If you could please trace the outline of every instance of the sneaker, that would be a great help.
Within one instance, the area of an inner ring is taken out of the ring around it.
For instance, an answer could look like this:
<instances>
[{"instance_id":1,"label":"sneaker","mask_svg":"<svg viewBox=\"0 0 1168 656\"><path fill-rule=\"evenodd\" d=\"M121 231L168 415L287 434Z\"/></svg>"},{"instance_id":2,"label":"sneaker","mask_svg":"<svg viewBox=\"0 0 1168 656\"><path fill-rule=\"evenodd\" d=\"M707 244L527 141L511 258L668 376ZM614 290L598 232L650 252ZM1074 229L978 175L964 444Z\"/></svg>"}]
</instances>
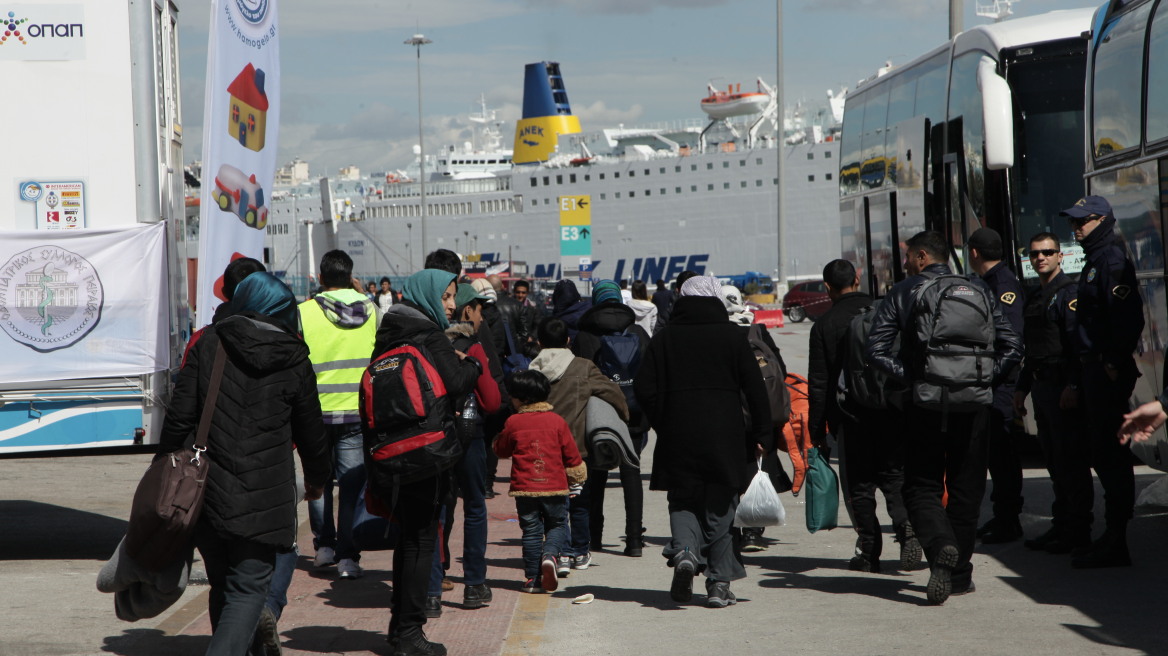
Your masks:
<instances>
[{"instance_id":1,"label":"sneaker","mask_svg":"<svg viewBox=\"0 0 1168 656\"><path fill-rule=\"evenodd\" d=\"M575 556L571 558L571 568L577 570L583 570L588 569L592 562L591 553L586 553L579 556Z\"/></svg>"},{"instance_id":2,"label":"sneaker","mask_svg":"<svg viewBox=\"0 0 1168 656\"><path fill-rule=\"evenodd\" d=\"M670 591L671 598L676 602L683 603L690 601L692 597L692 583L697 567L697 563L687 549L674 557L674 570L673 579Z\"/></svg>"},{"instance_id":3,"label":"sneaker","mask_svg":"<svg viewBox=\"0 0 1168 656\"><path fill-rule=\"evenodd\" d=\"M424 609L424 614L426 618L440 618L443 612L441 600L441 596L427 596Z\"/></svg>"},{"instance_id":4,"label":"sneaker","mask_svg":"<svg viewBox=\"0 0 1168 656\"><path fill-rule=\"evenodd\" d=\"M712 608L723 608L736 603L736 597L730 590L728 581L715 581L709 578L706 582L707 596L706 606Z\"/></svg>"},{"instance_id":5,"label":"sneaker","mask_svg":"<svg viewBox=\"0 0 1168 656\"><path fill-rule=\"evenodd\" d=\"M282 649L277 624L277 620L275 614L271 608L265 605L261 612L256 631L256 635L262 648L262 652L263 656L282 656Z\"/></svg>"},{"instance_id":6,"label":"sneaker","mask_svg":"<svg viewBox=\"0 0 1168 656\"><path fill-rule=\"evenodd\" d=\"M340 560L337 566L338 573L340 579L357 579L363 577L363 570L355 560L346 558Z\"/></svg>"},{"instance_id":7,"label":"sneaker","mask_svg":"<svg viewBox=\"0 0 1168 656\"><path fill-rule=\"evenodd\" d=\"M556 557L550 554L545 554L542 559L540 568L541 576L540 582L543 589L550 592L558 589L558 582L557 561Z\"/></svg>"},{"instance_id":8,"label":"sneaker","mask_svg":"<svg viewBox=\"0 0 1168 656\"><path fill-rule=\"evenodd\" d=\"M745 553L753 553L763 551L767 549L767 545L763 537L763 529L759 528L744 528L742 531L741 551Z\"/></svg>"},{"instance_id":9,"label":"sneaker","mask_svg":"<svg viewBox=\"0 0 1168 656\"><path fill-rule=\"evenodd\" d=\"M486 606L492 601L493 597L491 589L485 583L483 584L464 586L463 608L470 609L480 608Z\"/></svg>"},{"instance_id":10,"label":"sneaker","mask_svg":"<svg viewBox=\"0 0 1168 656\"><path fill-rule=\"evenodd\" d=\"M877 573L881 572L879 559L868 554L858 554L849 561L849 570L854 571L873 573Z\"/></svg>"},{"instance_id":11,"label":"sneaker","mask_svg":"<svg viewBox=\"0 0 1168 656\"><path fill-rule=\"evenodd\" d=\"M544 592L540 582L540 577L531 577L526 580L521 589L522 592L532 594L540 594Z\"/></svg>"},{"instance_id":12,"label":"sneaker","mask_svg":"<svg viewBox=\"0 0 1168 656\"><path fill-rule=\"evenodd\" d=\"M392 656L447 656L447 650L444 645L429 641L420 627L415 629L408 630L397 636L390 636L389 641L392 646Z\"/></svg>"},{"instance_id":13,"label":"sneaker","mask_svg":"<svg viewBox=\"0 0 1168 656\"><path fill-rule=\"evenodd\" d=\"M1022 527L1018 518L1015 517L1011 518L1000 518L990 521L994 524L980 536L982 544L1002 544L1012 542L1020 539L1023 535Z\"/></svg>"},{"instance_id":14,"label":"sneaker","mask_svg":"<svg viewBox=\"0 0 1168 656\"><path fill-rule=\"evenodd\" d=\"M944 545L932 562L930 577L927 586L927 597L929 602L938 605L943 604L952 593L952 572L959 560L959 553L957 547L950 545Z\"/></svg>"},{"instance_id":15,"label":"sneaker","mask_svg":"<svg viewBox=\"0 0 1168 656\"><path fill-rule=\"evenodd\" d=\"M567 556L559 556L557 559L557 576L560 578L566 578L570 574L572 567L572 558Z\"/></svg>"},{"instance_id":16,"label":"sneaker","mask_svg":"<svg viewBox=\"0 0 1168 656\"><path fill-rule=\"evenodd\" d=\"M1059 539L1061 533L1058 528L1052 526L1045 532L1037 537L1024 540L1023 544L1028 549L1041 551L1046 549L1047 545Z\"/></svg>"},{"instance_id":17,"label":"sneaker","mask_svg":"<svg viewBox=\"0 0 1168 656\"><path fill-rule=\"evenodd\" d=\"M313 562L314 568L324 568L336 564L335 552L333 548L329 547L320 547L316 550Z\"/></svg>"}]
</instances>

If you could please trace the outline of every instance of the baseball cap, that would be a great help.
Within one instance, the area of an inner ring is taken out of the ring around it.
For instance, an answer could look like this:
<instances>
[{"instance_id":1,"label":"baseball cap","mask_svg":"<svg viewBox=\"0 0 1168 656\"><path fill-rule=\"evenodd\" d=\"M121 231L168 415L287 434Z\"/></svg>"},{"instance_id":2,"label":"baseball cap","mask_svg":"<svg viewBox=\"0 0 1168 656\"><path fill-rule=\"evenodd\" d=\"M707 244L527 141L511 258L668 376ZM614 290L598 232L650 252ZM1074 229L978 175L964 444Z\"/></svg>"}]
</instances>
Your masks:
<instances>
[{"instance_id":1,"label":"baseball cap","mask_svg":"<svg viewBox=\"0 0 1168 656\"><path fill-rule=\"evenodd\" d=\"M1000 234L995 230L983 227L978 229L971 234L968 240L969 247L978 249L979 251L992 250L1000 250L1002 245L1002 240Z\"/></svg>"},{"instance_id":2,"label":"baseball cap","mask_svg":"<svg viewBox=\"0 0 1168 656\"><path fill-rule=\"evenodd\" d=\"M478 293L471 284L464 284L458 284L455 299L455 303L456 307L461 307L475 299L484 300L488 300L486 296Z\"/></svg>"},{"instance_id":3,"label":"baseball cap","mask_svg":"<svg viewBox=\"0 0 1168 656\"><path fill-rule=\"evenodd\" d=\"M1072 218L1079 219L1093 215L1104 216L1113 216L1113 211L1109 202L1104 198L1100 196L1086 196L1078 201L1071 207L1059 213L1060 215Z\"/></svg>"}]
</instances>

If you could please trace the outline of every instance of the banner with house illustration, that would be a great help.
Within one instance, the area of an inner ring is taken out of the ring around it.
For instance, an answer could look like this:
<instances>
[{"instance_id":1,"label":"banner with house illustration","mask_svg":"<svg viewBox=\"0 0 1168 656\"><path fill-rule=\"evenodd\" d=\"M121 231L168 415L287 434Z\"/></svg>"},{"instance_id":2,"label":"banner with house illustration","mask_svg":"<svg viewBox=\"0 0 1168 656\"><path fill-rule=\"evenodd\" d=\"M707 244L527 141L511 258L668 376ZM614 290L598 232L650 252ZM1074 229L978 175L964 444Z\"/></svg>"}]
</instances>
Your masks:
<instances>
[{"instance_id":1,"label":"banner with house illustration","mask_svg":"<svg viewBox=\"0 0 1168 656\"><path fill-rule=\"evenodd\" d=\"M275 171L280 102L277 0L213 0L209 39L202 159L200 230L197 295L197 328L209 324L217 306L223 301L222 274L229 261L244 256L263 260L264 231L268 220L270 194Z\"/></svg>"},{"instance_id":2,"label":"banner with house illustration","mask_svg":"<svg viewBox=\"0 0 1168 656\"><path fill-rule=\"evenodd\" d=\"M165 257L165 224L155 223L96 229L0 231L0 348L4 384L81 378L134 377L168 368Z\"/></svg>"}]
</instances>

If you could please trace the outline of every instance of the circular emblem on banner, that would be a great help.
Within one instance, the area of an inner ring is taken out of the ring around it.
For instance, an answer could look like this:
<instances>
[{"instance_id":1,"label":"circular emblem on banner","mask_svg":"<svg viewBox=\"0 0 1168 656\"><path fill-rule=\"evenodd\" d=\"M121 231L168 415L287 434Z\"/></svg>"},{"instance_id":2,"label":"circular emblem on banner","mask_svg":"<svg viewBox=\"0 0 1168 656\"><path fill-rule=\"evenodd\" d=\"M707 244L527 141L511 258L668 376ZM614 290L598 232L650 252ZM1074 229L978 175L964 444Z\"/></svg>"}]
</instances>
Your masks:
<instances>
[{"instance_id":1,"label":"circular emblem on banner","mask_svg":"<svg viewBox=\"0 0 1168 656\"><path fill-rule=\"evenodd\" d=\"M269 8L269 0L235 0L236 6L244 20L253 25L259 25L266 19Z\"/></svg>"},{"instance_id":2,"label":"circular emblem on banner","mask_svg":"<svg viewBox=\"0 0 1168 656\"><path fill-rule=\"evenodd\" d=\"M48 352L72 346L87 336L99 322L104 302L104 291L98 272L90 262L80 255L56 246L43 245L17 253L0 267L0 327L12 339L39 352Z\"/></svg>"},{"instance_id":3,"label":"circular emblem on banner","mask_svg":"<svg viewBox=\"0 0 1168 656\"><path fill-rule=\"evenodd\" d=\"M39 200L43 192L42 186L38 183L29 181L22 183L19 188L20 196L22 200L32 202Z\"/></svg>"}]
</instances>

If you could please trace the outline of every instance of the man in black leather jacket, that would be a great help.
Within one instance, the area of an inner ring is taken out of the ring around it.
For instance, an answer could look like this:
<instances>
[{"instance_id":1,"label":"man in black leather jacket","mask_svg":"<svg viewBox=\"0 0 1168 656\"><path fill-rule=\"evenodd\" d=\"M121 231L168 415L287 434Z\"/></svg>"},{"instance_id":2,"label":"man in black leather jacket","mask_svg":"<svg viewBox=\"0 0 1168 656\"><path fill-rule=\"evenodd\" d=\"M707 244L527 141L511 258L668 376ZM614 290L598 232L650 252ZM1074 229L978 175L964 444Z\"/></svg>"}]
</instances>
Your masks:
<instances>
[{"instance_id":1,"label":"man in black leather jacket","mask_svg":"<svg viewBox=\"0 0 1168 656\"><path fill-rule=\"evenodd\" d=\"M941 412L917 407L908 399L904 402L905 450L905 480L902 493L912 524L930 562L931 574L927 589L929 602L941 605L952 593L962 594L973 590L971 556L975 542L980 505L985 491L987 469L986 450L988 407L972 412L952 409ZM892 287L875 316L866 347L870 361L894 378L909 385L921 375L914 364L923 358L923 345L918 341L913 324L916 291L928 278L951 273L947 263L950 249L944 237L936 231L924 231L908 239L905 267L910 277ZM993 381L1000 382L1021 359L1021 340L995 302L993 306L993 322L995 327ZM894 339L901 334L901 352L892 353ZM942 494L948 491L948 506L942 505ZM970 281L988 290L981 280Z\"/></svg>"}]
</instances>

